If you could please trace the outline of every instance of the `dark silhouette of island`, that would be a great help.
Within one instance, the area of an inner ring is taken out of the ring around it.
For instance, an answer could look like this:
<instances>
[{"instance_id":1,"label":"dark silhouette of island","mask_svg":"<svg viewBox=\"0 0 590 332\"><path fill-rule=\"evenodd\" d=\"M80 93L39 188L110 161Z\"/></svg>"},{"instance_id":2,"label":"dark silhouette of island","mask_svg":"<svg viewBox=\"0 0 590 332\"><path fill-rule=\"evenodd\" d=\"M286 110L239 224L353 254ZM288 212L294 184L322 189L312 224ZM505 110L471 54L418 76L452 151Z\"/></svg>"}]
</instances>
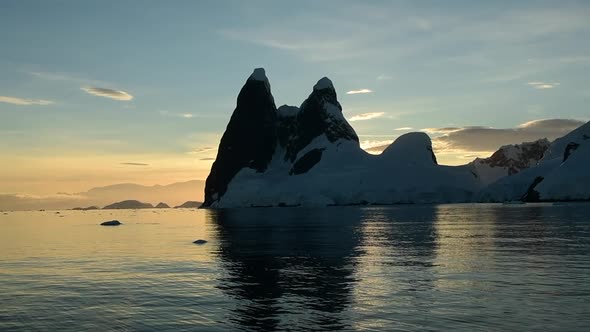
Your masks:
<instances>
[{"instance_id":1,"label":"dark silhouette of island","mask_svg":"<svg viewBox=\"0 0 590 332\"><path fill-rule=\"evenodd\" d=\"M145 203L135 200L124 200L124 201L113 203L102 208L105 209L141 209L154 208L154 206L149 203Z\"/></svg>"},{"instance_id":2,"label":"dark silhouette of island","mask_svg":"<svg viewBox=\"0 0 590 332\"><path fill-rule=\"evenodd\" d=\"M76 207L71 210L83 211L92 210L96 210L101 209L97 206L91 206L87 207Z\"/></svg>"},{"instance_id":3,"label":"dark silhouette of island","mask_svg":"<svg viewBox=\"0 0 590 332\"><path fill-rule=\"evenodd\" d=\"M173 207L175 208L199 208L202 204L202 202L192 201L188 201L178 206Z\"/></svg>"},{"instance_id":4,"label":"dark silhouette of island","mask_svg":"<svg viewBox=\"0 0 590 332\"><path fill-rule=\"evenodd\" d=\"M158 203L155 207L156 208L169 208L171 207L167 204L163 202Z\"/></svg>"}]
</instances>

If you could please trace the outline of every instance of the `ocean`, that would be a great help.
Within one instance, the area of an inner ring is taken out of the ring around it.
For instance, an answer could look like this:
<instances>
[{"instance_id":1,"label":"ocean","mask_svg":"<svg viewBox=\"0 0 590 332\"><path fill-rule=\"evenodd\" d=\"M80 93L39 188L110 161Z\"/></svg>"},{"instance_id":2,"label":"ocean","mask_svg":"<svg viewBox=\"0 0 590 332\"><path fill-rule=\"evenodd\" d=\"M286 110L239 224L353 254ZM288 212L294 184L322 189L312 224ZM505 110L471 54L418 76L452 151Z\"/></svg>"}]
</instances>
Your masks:
<instances>
[{"instance_id":1,"label":"ocean","mask_svg":"<svg viewBox=\"0 0 590 332\"><path fill-rule=\"evenodd\" d=\"M493 204L409 205L381 207L265 208L214 210L178 209L0 212L0 331L318 331L325 330L364 331L521 331L525 330L566 331L590 331L590 203L509 205ZM118 219L123 225L107 227L98 224L111 219ZM199 238L208 242L200 245L192 243Z\"/></svg>"}]
</instances>

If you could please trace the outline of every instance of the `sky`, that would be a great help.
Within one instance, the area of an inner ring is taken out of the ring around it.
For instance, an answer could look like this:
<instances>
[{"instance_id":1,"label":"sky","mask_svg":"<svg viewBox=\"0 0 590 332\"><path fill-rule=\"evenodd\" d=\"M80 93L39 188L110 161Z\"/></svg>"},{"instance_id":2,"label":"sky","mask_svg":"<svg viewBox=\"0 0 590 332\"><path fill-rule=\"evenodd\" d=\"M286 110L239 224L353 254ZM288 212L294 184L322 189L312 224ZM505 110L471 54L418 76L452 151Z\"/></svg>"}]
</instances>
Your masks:
<instances>
[{"instance_id":1,"label":"sky","mask_svg":"<svg viewBox=\"0 0 590 332\"><path fill-rule=\"evenodd\" d=\"M430 135L440 164L458 165L490 154L501 145L544 138L555 139L589 120L590 84L590 1L145 1L47 1L7 0L0 3L0 194L43 195L81 192L95 186L132 182L148 186L206 178L216 151L216 147L235 106L237 94L254 68L265 67L277 105L301 105L319 79L327 75L334 83L344 114L359 135L362 147L376 154L401 134L412 131L425 131Z\"/></svg>"}]
</instances>

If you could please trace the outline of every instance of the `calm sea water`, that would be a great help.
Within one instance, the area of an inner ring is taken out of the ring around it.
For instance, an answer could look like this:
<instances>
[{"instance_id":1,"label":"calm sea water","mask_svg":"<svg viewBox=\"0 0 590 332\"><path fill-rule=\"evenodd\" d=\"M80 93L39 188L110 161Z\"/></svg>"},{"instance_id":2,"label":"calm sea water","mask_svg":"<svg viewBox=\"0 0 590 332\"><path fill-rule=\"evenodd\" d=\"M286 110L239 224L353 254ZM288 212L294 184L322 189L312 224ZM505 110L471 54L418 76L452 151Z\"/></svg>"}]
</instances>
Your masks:
<instances>
[{"instance_id":1,"label":"calm sea water","mask_svg":"<svg viewBox=\"0 0 590 332\"><path fill-rule=\"evenodd\" d=\"M565 205L449 205L427 206L247 209L216 211L192 210L81 211L10 212L0 214L0 331L215 331L242 330L265 331L288 330L428 330L501 331L543 330L590 331L590 204ZM125 224L117 227L101 227L98 223L116 218ZM207 239L205 246L192 244L197 239Z\"/></svg>"}]
</instances>

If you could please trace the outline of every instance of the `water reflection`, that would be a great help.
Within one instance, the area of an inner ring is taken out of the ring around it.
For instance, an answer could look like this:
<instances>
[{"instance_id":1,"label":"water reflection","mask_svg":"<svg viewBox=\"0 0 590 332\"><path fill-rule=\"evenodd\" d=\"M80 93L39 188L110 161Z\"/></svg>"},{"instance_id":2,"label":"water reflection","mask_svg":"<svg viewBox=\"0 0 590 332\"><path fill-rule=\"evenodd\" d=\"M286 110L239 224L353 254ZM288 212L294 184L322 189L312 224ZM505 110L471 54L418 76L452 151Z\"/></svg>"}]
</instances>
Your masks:
<instances>
[{"instance_id":1,"label":"water reflection","mask_svg":"<svg viewBox=\"0 0 590 332\"><path fill-rule=\"evenodd\" d=\"M312 325L314 330L331 330L347 328L348 321L346 312L350 306L353 286L356 281L354 275L360 241L362 218L360 209L255 209L214 211L209 214L212 229L219 244L217 254L224 271L217 286L234 299L236 304L228 318L234 328L263 331L309 329Z\"/></svg>"}]
</instances>

